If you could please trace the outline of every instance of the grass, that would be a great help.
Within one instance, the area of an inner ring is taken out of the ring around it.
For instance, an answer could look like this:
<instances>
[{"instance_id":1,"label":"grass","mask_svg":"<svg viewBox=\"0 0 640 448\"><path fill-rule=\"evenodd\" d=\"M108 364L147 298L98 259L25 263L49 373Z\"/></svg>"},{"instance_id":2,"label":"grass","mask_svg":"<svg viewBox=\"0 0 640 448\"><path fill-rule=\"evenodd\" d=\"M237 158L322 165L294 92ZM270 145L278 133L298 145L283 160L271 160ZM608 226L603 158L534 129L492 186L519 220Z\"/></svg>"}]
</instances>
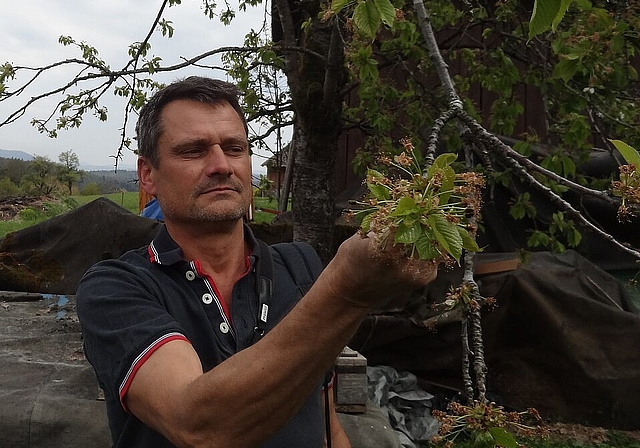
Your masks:
<instances>
[{"instance_id":1,"label":"grass","mask_svg":"<svg viewBox=\"0 0 640 448\"><path fill-rule=\"evenodd\" d=\"M275 214L261 211L261 209L278 210L278 201L274 199L258 197L254 197L254 217L253 221L257 223L270 223L275 216Z\"/></svg>"},{"instance_id":2,"label":"grass","mask_svg":"<svg viewBox=\"0 0 640 448\"><path fill-rule=\"evenodd\" d=\"M105 195L76 196L66 197L62 199L44 203L41 207L28 207L24 209L13 219L9 221L0 221L0 239L8 233L21 230L67 212L73 209L86 204L96 199L103 197L109 199L115 203L135 214L139 213L138 192L118 192ZM278 206L277 201L264 198L256 197L254 201L254 206L257 210L254 214L254 221L258 223L267 223L272 221L275 216L274 214L260 211L263 208L276 210Z\"/></svg>"},{"instance_id":3,"label":"grass","mask_svg":"<svg viewBox=\"0 0 640 448\"><path fill-rule=\"evenodd\" d=\"M8 233L26 228L37 224L41 222L65 213L77 207L78 204L74 197L68 197L63 199L47 202L45 202L38 206L27 207L19 212L14 219L7 221L0 221L0 238Z\"/></svg>"},{"instance_id":4,"label":"grass","mask_svg":"<svg viewBox=\"0 0 640 448\"><path fill-rule=\"evenodd\" d=\"M640 448L640 441L632 438L622 433L614 431L608 431L606 435L606 440L598 443L592 443L580 442L572 440L553 440L527 439L525 445L529 448Z\"/></svg>"},{"instance_id":5,"label":"grass","mask_svg":"<svg viewBox=\"0 0 640 448\"><path fill-rule=\"evenodd\" d=\"M561 439L550 437L548 439L538 438L519 438L519 447L534 448L640 448L640 441L637 440L621 432L611 430L606 432L606 440L599 442L586 442L567 439ZM481 448L486 445L480 445L469 440L456 442L452 448ZM428 443L418 446L431 448L440 447L443 445L435 445L431 443Z\"/></svg>"},{"instance_id":6,"label":"grass","mask_svg":"<svg viewBox=\"0 0 640 448\"><path fill-rule=\"evenodd\" d=\"M104 197L135 214L139 214L139 199L138 192L119 192L105 195L73 196L73 197L77 202L79 207L101 197Z\"/></svg>"},{"instance_id":7,"label":"grass","mask_svg":"<svg viewBox=\"0 0 640 448\"><path fill-rule=\"evenodd\" d=\"M78 207L86 204L100 197L105 197L133 213L138 214L138 192L121 192L105 195L79 196L73 196L42 203L42 206L32 206L21 210L15 218L9 221L0 221L0 239L8 233L21 230L70 211Z\"/></svg>"}]
</instances>

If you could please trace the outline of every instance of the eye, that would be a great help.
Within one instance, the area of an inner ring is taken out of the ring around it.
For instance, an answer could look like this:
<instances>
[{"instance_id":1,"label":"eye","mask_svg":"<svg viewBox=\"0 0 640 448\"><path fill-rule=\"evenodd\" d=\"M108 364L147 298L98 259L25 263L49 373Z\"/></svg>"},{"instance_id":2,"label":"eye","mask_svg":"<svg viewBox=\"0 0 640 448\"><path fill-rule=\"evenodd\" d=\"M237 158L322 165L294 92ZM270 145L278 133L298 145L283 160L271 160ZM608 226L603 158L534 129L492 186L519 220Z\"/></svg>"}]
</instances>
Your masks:
<instances>
[{"instance_id":1,"label":"eye","mask_svg":"<svg viewBox=\"0 0 640 448\"><path fill-rule=\"evenodd\" d=\"M234 154L238 154L238 155L242 154L246 151L244 146L238 145L231 145L226 147L225 147L224 151L227 153Z\"/></svg>"},{"instance_id":2,"label":"eye","mask_svg":"<svg viewBox=\"0 0 640 448\"><path fill-rule=\"evenodd\" d=\"M180 155L186 157L194 157L198 156L203 153L203 148L201 147L190 147L184 149L179 152Z\"/></svg>"}]
</instances>

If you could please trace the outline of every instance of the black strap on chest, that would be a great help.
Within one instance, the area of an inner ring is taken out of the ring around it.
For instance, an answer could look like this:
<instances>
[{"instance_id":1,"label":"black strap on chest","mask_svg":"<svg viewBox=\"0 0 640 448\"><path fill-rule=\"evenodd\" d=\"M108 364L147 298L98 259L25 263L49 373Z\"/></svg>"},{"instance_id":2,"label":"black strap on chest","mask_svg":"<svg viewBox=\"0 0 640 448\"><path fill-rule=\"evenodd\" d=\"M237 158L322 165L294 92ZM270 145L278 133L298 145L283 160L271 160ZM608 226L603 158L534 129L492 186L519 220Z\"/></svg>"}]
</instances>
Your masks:
<instances>
[{"instance_id":1,"label":"black strap on chest","mask_svg":"<svg viewBox=\"0 0 640 448\"><path fill-rule=\"evenodd\" d=\"M269 247L263 240L258 240L260 251L260 260L256 265L256 289L258 293L258 307L256 323L252 344L257 342L265 335L270 301L273 290L273 261ZM296 283L301 289L303 294L305 294L322 268L318 260L314 266L310 265L309 260L305 254L305 246L296 243L290 244L285 243L272 246L277 253L281 256L288 270ZM326 448L331 448L331 432L328 383L324 386L325 433Z\"/></svg>"},{"instance_id":2,"label":"black strap on chest","mask_svg":"<svg viewBox=\"0 0 640 448\"><path fill-rule=\"evenodd\" d=\"M260 260L256 265L256 290L258 294L258 307L256 325L254 332L253 343L257 342L265 334L274 280L273 260L271 253L271 248L278 254L289 274L304 296L322 270L322 264L310 245L298 242L288 243L280 243L269 246L264 241L258 240L260 251Z\"/></svg>"},{"instance_id":3,"label":"black strap on chest","mask_svg":"<svg viewBox=\"0 0 640 448\"><path fill-rule=\"evenodd\" d=\"M256 289L258 292L258 304L256 324L254 330L253 343L255 343L263 337L265 333L268 318L269 306L273 290L273 263L269 247L264 241L258 240L260 251L260 259L256 266Z\"/></svg>"}]
</instances>

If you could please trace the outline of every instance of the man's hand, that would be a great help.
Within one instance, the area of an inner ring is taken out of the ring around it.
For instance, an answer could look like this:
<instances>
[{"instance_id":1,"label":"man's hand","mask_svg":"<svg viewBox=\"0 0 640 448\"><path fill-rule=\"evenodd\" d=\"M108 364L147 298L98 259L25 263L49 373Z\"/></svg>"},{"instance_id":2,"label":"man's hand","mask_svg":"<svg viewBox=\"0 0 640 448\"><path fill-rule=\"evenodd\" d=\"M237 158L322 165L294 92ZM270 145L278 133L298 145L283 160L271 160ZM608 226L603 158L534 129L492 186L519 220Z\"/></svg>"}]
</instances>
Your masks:
<instances>
[{"instance_id":1,"label":"man's hand","mask_svg":"<svg viewBox=\"0 0 640 448\"><path fill-rule=\"evenodd\" d=\"M327 267L322 276L335 295L357 307L370 308L380 307L392 302L400 297L405 297L412 291L433 281L437 274L438 263L434 261L427 261L408 257L397 247L390 245L382 251L376 248L372 235L365 237L354 235L341 245L335 257Z\"/></svg>"}]
</instances>

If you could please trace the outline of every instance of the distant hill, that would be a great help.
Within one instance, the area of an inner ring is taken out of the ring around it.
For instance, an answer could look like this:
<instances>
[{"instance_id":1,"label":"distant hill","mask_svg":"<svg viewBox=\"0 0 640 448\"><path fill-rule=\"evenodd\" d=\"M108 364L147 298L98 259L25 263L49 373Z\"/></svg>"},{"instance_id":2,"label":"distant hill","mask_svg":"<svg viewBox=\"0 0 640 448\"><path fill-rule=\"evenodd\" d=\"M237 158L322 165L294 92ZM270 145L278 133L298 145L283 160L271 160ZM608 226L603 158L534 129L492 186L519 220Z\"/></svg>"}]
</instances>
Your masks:
<instances>
[{"instance_id":1,"label":"distant hill","mask_svg":"<svg viewBox=\"0 0 640 448\"><path fill-rule=\"evenodd\" d=\"M80 163L80 168L85 171L115 171L114 166L102 165L93 165ZM135 165L128 165L120 163L118 167L117 171L136 171L137 169Z\"/></svg>"},{"instance_id":2,"label":"distant hill","mask_svg":"<svg viewBox=\"0 0 640 448\"><path fill-rule=\"evenodd\" d=\"M14 159L18 159L26 161L30 161L34 159L35 158L31 155L23 151L15 150L8 150L0 149L0 157L5 158Z\"/></svg>"},{"instance_id":3,"label":"distant hill","mask_svg":"<svg viewBox=\"0 0 640 448\"><path fill-rule=\"evenodd\" d=\"M78 184L78 188L81 189L90 183L97 183L101 188L103 193L112 193L124 189L127 191L138 191L137 176L137 172L130 170L119 170L115 172L112 170L101 170L99 171L85 171L83 178Z\"/></svg>"},{"instance_id":4,"label":"distant hill","mask_svg":"<svg viewBox=\"0 0 640 448\"><path fill-rule=\"evenodd\" d=\"M15 159L19 159L25 161L30 161L34 159L34 156L27 153L23 151L17 150L10 150L0 149L0 158ZM99 165L87 164L81 163L79 168L85 171L114 171L114 167L107 164L103 165ZM128 165L120 163L118 166L118 171L122 170L125 171L136 171L136 165ZM58 161L51 159L55 162Z\"/></svg>"}]
</instances>

